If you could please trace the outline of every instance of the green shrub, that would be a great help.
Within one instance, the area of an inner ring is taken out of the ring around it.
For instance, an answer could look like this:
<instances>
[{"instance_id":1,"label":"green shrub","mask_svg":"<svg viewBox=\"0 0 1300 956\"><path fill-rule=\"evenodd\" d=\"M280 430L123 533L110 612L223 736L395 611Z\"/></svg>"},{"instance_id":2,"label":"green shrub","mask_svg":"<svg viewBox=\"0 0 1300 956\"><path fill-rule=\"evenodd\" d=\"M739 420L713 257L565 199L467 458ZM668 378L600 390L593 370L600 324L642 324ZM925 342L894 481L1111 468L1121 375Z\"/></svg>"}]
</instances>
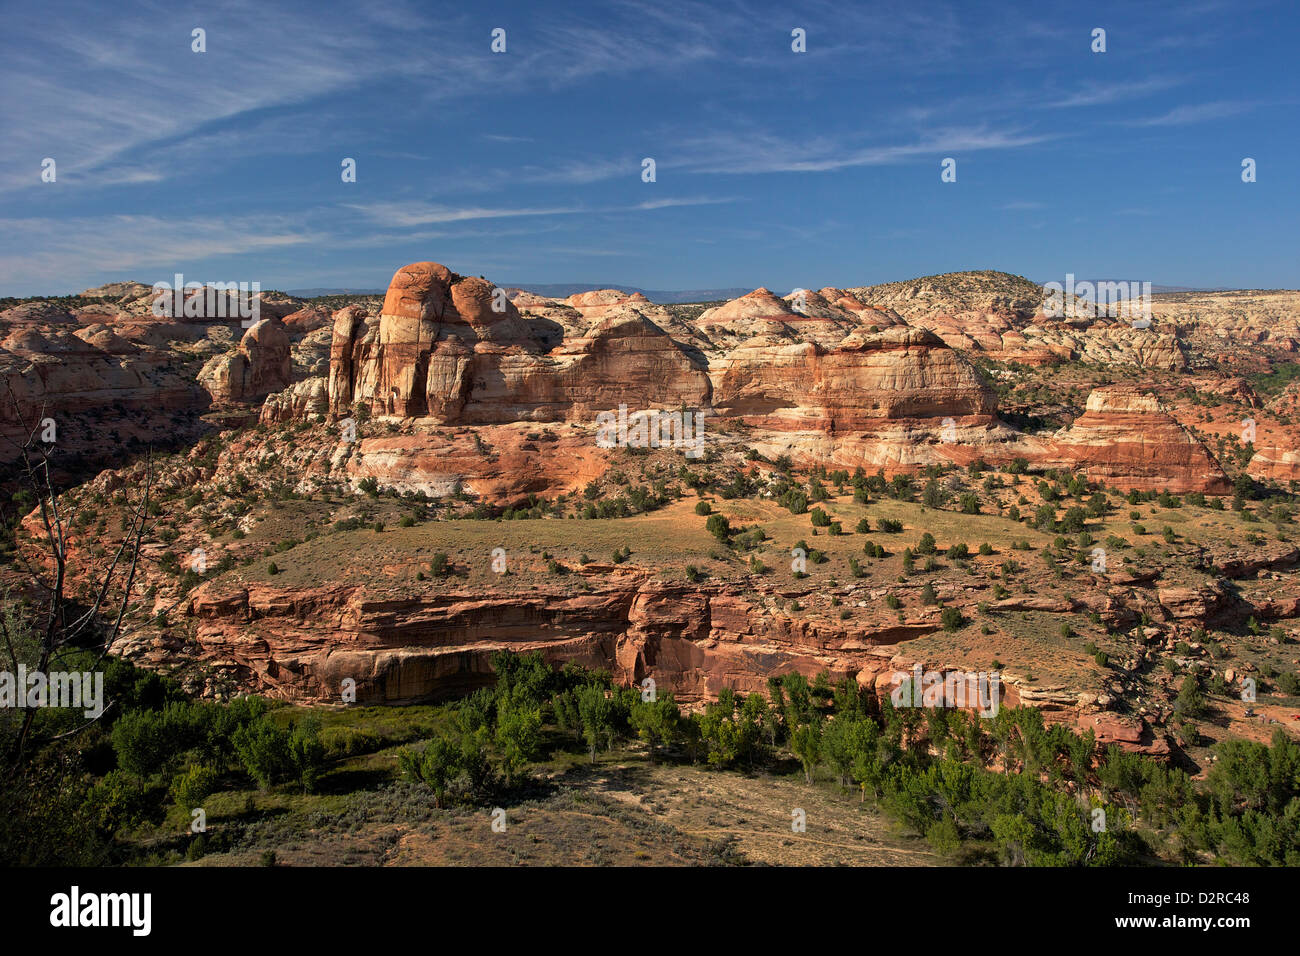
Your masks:
<instances>
[{"instance_id":1,"label":"green shrub","mask_svg":"<svg viewBox=\"0 0 1300 956\"><path fill-rule=\"evenodd\" d=\"M207 796L215 791L219 777L218 771L213 768L199 764L192 764L173 778L170 789L171 795L177 806L190 810L200 807Z\"/></svg>"}]
</instances>

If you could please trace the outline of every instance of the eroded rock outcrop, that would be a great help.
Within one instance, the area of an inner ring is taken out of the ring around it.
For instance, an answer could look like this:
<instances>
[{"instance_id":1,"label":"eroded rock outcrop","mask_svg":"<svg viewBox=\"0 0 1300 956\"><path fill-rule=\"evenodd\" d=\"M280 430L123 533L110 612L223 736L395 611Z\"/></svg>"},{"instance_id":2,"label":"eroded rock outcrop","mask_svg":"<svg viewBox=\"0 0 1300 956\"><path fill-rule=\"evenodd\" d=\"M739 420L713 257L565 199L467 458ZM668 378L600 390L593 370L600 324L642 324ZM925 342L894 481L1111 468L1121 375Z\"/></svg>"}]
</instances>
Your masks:
<instances>
[{"instance_id":1,"label":"eroded rock outcrop","mask_svg":"<svg viewBox=\"0 0 1300 956\"><path fill-rule=\"evenodd\" d=\"M216 403L227 404L259 401L267 395L286 387L291 379L291 343L285 327L277 318L261 319L246 331L236 349L211 359L199 373L198 380Z\"/></svg>"},{"instance_id":2,"label":"eroded rock outcrop","mask_svg":"<svg viewBox=\"0 0 1300 956\"><path fill-rule=\"evenodd\" d=\"M202 585L187 600L201 660L266 696L299 702L336 702L345 680L355 681L358 704L403 704L459 696L493 683L492 657L497 651L538 652L554 667L570 662L608 671L623 685L638 685L646 676L687 706L716 698L722 689L763 694L770 675L796 671L811 679L824 670L833 681L851 679L864 689L885 697L919 665L925 671L968 673L940 660L922 660L898 646L940 629L938 618L870 623L835 623L774 615L753 592L727 585L687 586L663 582L642 571L592 564L581 572L597 587L587 590L548 589L498 594L469 588L415 593L350 584L327 587L282 587L251 583L240 586ZM1043 710L1045 721L1095 729L1100 741L1155 755L1168 754L1167 740L1141 719L1102 712L1098 695L1030 687L1010 676L997 691L1000 707L1033 706ZM976 707L981 688L967 675L968 698L953 705Z\"/></svg>"},{"instance_id":3,"label":"eroded rock outcrop","mask_svg":"<svg viewBox=\"0 0 1300 956\"><path fill-rule=\"evenodd\" d=\"M771 673L797 668L811 678L824 667L837 679L893 671L891 644L938 629L939 625L835 626L772 616L748 598L723 587L701 588L663 585L639 573L616 573L613 567L589 569L602 585L592 592L491 594L469 591L397 596L356 586L321 588L285 588L251 585L230 590L205 585L193 593L188 606L197 623L196 638L208 662L235 671L244 682L271 696L296 700L335 700L342 679L356 679L359 703L404 703L462 693L491 682L491 655L504 647L522 653L538 650L553 665L569 661L612 670L619 680L637 682L652 673L659 685L687 702L714 697L722 687L762 692Z\"/></svg>"},{"instance_id":4,"label":"eroded rock outcrop","mask_svg":"<svg viewBox=\"0 0 1300 956\"><path fill-rule=\"evenodd\" d=\"M832 430L850 430L881 419L930 418L948 416L991 416L996 408L995 398L973 368L932 334L915 328L892 328L878 333L861 335L828 350L811 343L789 344L758 338L735 350L715 401L719 412L772 423L814 417Z\"/></svg>"},{"instance_id":5,"label":"eroded rock outcrop","mask_svg":"<svg viewBox=\"0 0 1300 956\"><path fill-rule=\"evenodd\" d=\"M437 263L419 263L399 269L387 294L377 328L364 325L357 315L340 313L335 319L329 383L329 406L338 417L359 403L374 413L446 423L489 424L523 421L592 421L597 412L625 404L634 408L708 404L711 388L707 373L672 338L635 308L634 297L618 303L600 301L582 305L600 314L580 336L558 336L551 322L526 319L506 297L484 279L459 277Z\"/></svg>"},{"instance_id":6,"label":"eroded rock outcrop","mask_svg":"<svg viewBox=\"0 0 1300 956\"><path fill-rule=\"evenodd\" d=\"M1167 490L1176 493L1195 491L1224 495L1231 489L1227 476L1205 446L1167 412L1158 398L1132 386L1111 386L1093 390L1088 397L1085 413L1054 437L1045 452L1045 463L1078 470L1092 480L1100 480L1120 489Z\"/></svg>"},{"instance_id":7,"label":"eroded rock outcrop","mask_svg":"<svg viewBox=\"0 0 1300 956\"><path fill-rule=\"evenodd\" d=\"M99 461L133 442L162 442L196 434L200 427L196 416L208 405L208 396L195 384L193 367L177 361L174 353L134 338L127 327L97 323L79 326L76 319L43 324L51 316L45 313L41 324L20 316L10 324L0 323L0 463L16 459L22 441L47 418L54 422L59 446L68 465L84 458Z\"/></svg>"},{"instance_id":8,"label":"eroded rock outcrop","mask_svg":"<svg viewBox=\"0 0 1300 956\"><path fill-rule=\"evenodd\" d=\"M612 290L579 294L563 302L519 295L531 314L523 315L484 280L460 278L436 263L417 263L397 271L377 325L352 312L335 315L328 387L330 414L343 418L359 403L373 412L447 425L563 421L591 424L601 410L712 406L713 412L783 436L770 447L857 464L904 465L962 457L933 452L942 443L954 451L998 439L1006 429L995 421L995 398L970 365L932 334L902 325L898 317L874 310L844 291L800 292L790 302L762 289L704 313L687 329L662 308Z\"/></svg>"},{"instance_id":9,"label":"eroded rock outcrop","mask_svg":"<svg viewBox=\"0 0 1300 956\"><path fill-rule=\"evenodd\" d=\"M302 420L319 415L325 415L328 411L327 381L321 377L313 377L296 383L285 389L267 396L260 412L259 421L265 424L271 424Z\"/></svg>"},{"instance_id":10,"label":"eroded rock outcrop","mask_svg":"<svg viewBox=\"0 0 1300 956\"><path fill-rule=\"evenodd\" d=\"M773 337L795 342L803 341L812 342L822 347L832 347L863 326L858 313L845 306L856 305L859 311L866 310L863 304L846 300L847 294L834 290L827 290L837 296L834 304L821 294L810 290L799 290L782 299L765 288L759 288L751 293L701 313L695 323L712 339L733 345L755 337Z\"/></svg>"},{"instance_id":11,"label":"eroded rock outcrop","mask_svg":"<svg viewBox=\"0 0 1300 956\"><path fill-rule=\"evenodd\" d=\"M720 416L738 418L750 425L778 433L812 433L803 443L807 454L847 465L903 466L959 459L962 453L976 455L980 446L1007 439L1011 432L995 419L996 398L971 366L933 334L904 326L848 336L830 350L809 342L792 344L775 337L756 338L733 350L715 397L715 408Z\"/></svg>"}]
</instances>

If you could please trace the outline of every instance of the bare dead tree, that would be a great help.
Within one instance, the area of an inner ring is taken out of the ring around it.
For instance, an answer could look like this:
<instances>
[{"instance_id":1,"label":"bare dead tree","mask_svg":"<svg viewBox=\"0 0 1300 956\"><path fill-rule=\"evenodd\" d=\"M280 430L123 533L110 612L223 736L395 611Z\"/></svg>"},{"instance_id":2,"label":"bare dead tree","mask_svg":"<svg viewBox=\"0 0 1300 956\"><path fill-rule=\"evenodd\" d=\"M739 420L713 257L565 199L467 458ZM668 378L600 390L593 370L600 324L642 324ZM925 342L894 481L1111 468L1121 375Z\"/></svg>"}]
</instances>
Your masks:
<instances>
[{"instance_id":1,"label":"bare dead tree","mask_svg":"<svg viewBox=\"0 0 1300 956\"><path fill-rule=\"evenodd\" d=\"M8 391L15 418L24 436L21 444L4 435L4 439L16 452L20 483L35 502L39 514L41 550L35 561L15 548L16 561L26 570L32 592L37 595L41 608L34 618L39 638L37 670L44 673L63 650L72 646L99 652L94 667L98 667L118 637L129 610L141 552L141 544L148 524L154 465L151 449L146 457L143 480L136 502L128 501L122 540L108 565L100 571L87 568L86 579L97 580L90 605L83 610L71 607L66 589L69 581L69 533L75 522L62 505L51 470L52 445L40 439L44 406L33 425L24 420L20 404L10 385ZM14 760L15 767L23 762L36 711L28 707L17 736ZM0 614L0 625L14 674L18 667L17 649L4 614ZM106 706L100 715L62 737L75 734L108 711ZM121 589L120 597L112 592L115 580Z\"/></svg>"}]
</instances>

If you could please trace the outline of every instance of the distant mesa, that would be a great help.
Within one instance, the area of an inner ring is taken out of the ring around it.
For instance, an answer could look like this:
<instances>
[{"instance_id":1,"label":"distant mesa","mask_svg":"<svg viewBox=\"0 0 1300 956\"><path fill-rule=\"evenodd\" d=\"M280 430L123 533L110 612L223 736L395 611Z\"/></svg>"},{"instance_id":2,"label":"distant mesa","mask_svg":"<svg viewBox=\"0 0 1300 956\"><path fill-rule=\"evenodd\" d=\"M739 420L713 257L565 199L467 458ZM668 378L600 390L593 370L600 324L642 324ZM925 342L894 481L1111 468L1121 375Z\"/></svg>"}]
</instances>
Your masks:
<instances>
[{"instance_id":1,"label":"distant mesa","mask_svg":"<svg viewBox=\"0 0 1300 956\"><path fill-rule=\"evenodd\" d=\"M502 286L512 298L524 294L550 299L566 299L579 294L612 290L618 290L627 295L639 295L651 302L659 304L672 304L714 302L735 298L746 293L748 289L736 287L707 289L667 290L649 290L618 283L592 284L579 283L559 284L506 284Z\"/></svg>"},{"instance_id":2,"label":"distant mesa","mask_svg":"<svg viewBox=\"0 0 1300 956\"><path fill-rule=\"evenodd\" d=\"M359 296L382 295L387 291L382 288L307 288L301 289L286 290L286 294L301 299L306 299L336 296Z\"/></svg>"}]
</instances>

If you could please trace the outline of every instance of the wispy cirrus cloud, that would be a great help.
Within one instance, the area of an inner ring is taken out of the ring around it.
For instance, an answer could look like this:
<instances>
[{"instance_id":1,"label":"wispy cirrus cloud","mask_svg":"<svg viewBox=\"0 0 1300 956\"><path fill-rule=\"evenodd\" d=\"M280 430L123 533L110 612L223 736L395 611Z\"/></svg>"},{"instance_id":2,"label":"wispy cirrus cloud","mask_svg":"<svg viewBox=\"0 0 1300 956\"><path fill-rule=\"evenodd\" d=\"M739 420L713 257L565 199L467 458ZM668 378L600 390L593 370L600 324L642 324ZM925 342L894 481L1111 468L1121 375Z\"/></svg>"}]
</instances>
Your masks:
<instances>
[{"instance_id":1,"label":"wispy cirrus cloud","mask_svg":"<svg viewBox=\"0 0 1300 956\"><path fill-rule=\"evenodd\" d=\"M1086 84L1077 91L1046 103L1047 108L1069 108L1105 105L1146 97L1174 88L1187 81L1184 77L1159 76L1144 79L1109 82L1094 82Z\"/></svg>"},{"instance_id":2,"label":"wispy cirrus cloud","mask_svg":"<svg viewBox=\"0 0 1300 956\"><path fill-rule=\"evenodd\" d=\"M357 204L347 203L344 207L355 211L371 221L381 222L390 227L409 227L483 220L631 212L735 202L736 198L698 196L694 197L669 197L628 205L609 206L579 205L544 207L457 207L417 202L378 202Z\"/></svg>"},{"instance_id":3,"label":"wispy cirrus cloud","mask_svg":"<svg viewBox=\"0 0 1300 956\"><path fill-rule=\"evenodd\" d=\"M634 204L538 207L483 207L383 201L323 206L289 215L263 213L229 216L194 214L172 218L149 215L115 215L63 218L25 217L0 218L0 287L25 283L49 290L84 288L109 278L162 276L203 263L229 259L246 272L266 256L301 247L329 250L405 247L433 242L457 246L556 232L563 217L633 215L662 209L735 202L731 197L666 197ZM547 245L555 254L567 250L576 256L578 246ZM379 228L358 230L356 216ZM493 221L521 223L518 227L488 225Z\"/></svg>"},{"instance_id":4,"label":"wispy cirrus cloud","mask_svg":"<svg viewBox=\"0 0 1300 956\"><path fill-rule=\"evenodd\" d=\"M1022 241L1030 227L1071 211L1051 197L1105 183L1110 208L1153 208L1149 233L1156 237L1204 183L1171 164L1159 187L1127 173L1201 144L1197 123L1218 122L1243 155L1289 155L1296 133L1279 107L1294 88L1285 40L1300 17L1284 0L1247 0L1249 17L1229 2L1196 7L1178 0L1120 7L1106 17L1111 52L1089 53L1091 21L1027 0L990 9L948 0L806 0L794 8L767 0L591 0L565 9L507 0L483 8L405 0L207 0L197 8L169 8L153 0L44 0L40 6L9 5L0 37L0 199L9 232L0 238L5 294L45 293L91 273L121 279L196 256L195 271L236 269L300 286L309 274L383 282L401 262L432 258L477 273L507 261L515 274L580 273L601 249L632 251L645 287L757 284L841 271L852 284L865 260L900 277L962 266L959 245L995 250L1011 270L1045 269L1057 257L1091 255L1074 235ZM1289 237L1270 234L1259 207L1240 201L1222 214L1259 242L1237 265L1263 276ZM1166 232L1155 242L1122 235L1110 244L1137 258L1166 254L1175 273L1210 254ZM939 158L981 155L980 173L937 195ZM979 210L1007 210L1001 233L963 218L974 195ZM1276 221L1294 220L1292 198L1274 193L1266 205ZM508 30L508 53L491 54L489 32L498 25ZM40 183L40 160L58 160L58 184ZM190 53L190 29L207 29L208 53ZM645 155L658 162L658 184L639 181ZM340 182L341 158L356 157L358 181ZM807 28L807 53L790 50L794 27ZM701 243L710 257L680 256L682 242ZM1273 176L1240 199L1281 188ZM868 170L855 190L844 170Z\"/></svg>"},{"instance_id":5,"label":"wispy cirrus cloud","mask_svg":"<svg viewBox=\"0 0 1300 956\"><path fill-rule=\"evenodd\" d=\"M1129 121L1127 125L1142 127L1159 127L1188 125L1212 120L1238 116L1255 108L1254 104L1235 101L1218 101L1205 103L1178 106L1167 112L1157 116Z\"/></svg>"},{"instance_id":6,"label":"wispy cirrus cloud","mask_svg":"<svg viewBox=\"0 0 1300 956\"><path fill-rule=\"evenodd\" d=\"M1057 138L1058 134L1039 134L1016 130L999 130L980 127L965 129L938 129L913 142L862 146L847 142L842 138L821 136L805 140L771 135L718 135L686 142L676 156L665 157L660 166L679 166L694 172L718 174L746 174L826 172L856 167L889 165L907 161L917 157L1016 148L1038 144Z\"/></svg>"},{"instance_id":7,"label":"wispy cirrus cloud","mask_svg":"<svg viewBox=\"0 0 1300 956\"><path fill-rule=\"evenodd\" d=\"M681 68L683 62L714 55L722 42L704 30L676 25L674 34L655 17L637 21L637 7L627 7L622 31L592 26L576 14L549 14L533 31L518 23L527 41L517 40L506 56L491 56L485 22L469 13L433 12L410 0L382 0L346 8L346 29L321 28L322 12L313 6L229 0L207 4L200 14L124 3L101 29L87 30L84 25L97 19L90 2L51 2L39 8L7 10L0 50L0 86L23 94L7 98L0 114L0 138L11 161L0 161L0 191L40 187L39 160L49 155L59 163L60 174L90 187L130 183L107 168L118 163L139 161L145 153L173 147L207 130L223 129L223 136L239 137L248 123L262 123L275 111L315 109L323 99L396 83L410 88L421 103L527 90L541 83L561 86L606 73ZM245 149L207 147L202 155L211 166L266 149L284 149L282 119L274 137L245 138ZM393 44L450 36L459 42L442 42L428 55L393 55ZM532 137L499 131L481 134L489 142L530 142ZM578 165L555 171L556 181L591 181ZM190 31L200 26L207 31L205 53L191 51ZM294 46L291 60L286 59L285 37L311 37L311 42ZM159 179L174 171L171 155L153 170Z\"/></svg>"},{"instance_id":8,"label":"wispy cirrus cloud","mask_svg":"<svg viewBox=\"0 0 1300 956\"><path fill-rule=\"evenodd\" d=\"M195 216L172 218L153 216L114 215L101 217L0 219L0 283L43 281L63 290L77 284L79 275L140 275L152 269L162 274L188 263L229 256L246 256L323 242L325 233L304 227L298 219L275 215L223 217Z\"/></svg>"},{"instance_id":9,"label":"wispy cirrus cloud","mask_svg":"<svg viewBox=\"0 0 1300 956\"><path fill-rule=\"evenodd\" d=\"M382 201L369 203L344 203L344 208L352 209L371 221L382 223L390 227L411 227L481 220L541 216L570 215L592 211L579 206L531 207L452 207L426 203L402 201Z\"/></svg>"},{"instance_id":10,"label":"wispy cirrus cloud","mask_svg":"<svg viewBox=\"0 0 1300 956\"><path fill-rule=\"evenodd\" d=\"M40 184L30 172L31 156L56 158L62 173L77 175L103 170L152 144L171 142L203 128L344 90L392 68L392 59L383 57L382 28L386 6L366 4L352 12L357 28L346 32L317 30L309 11L236 1L210 5L201 15L125 5L116 10L109 30L85 30L82 25L95 20L91 4L67 3L7 12L0 82L7 89L22 89L24 95L7 99L0 117L0 138L7 143L10 156L27 158L26 164L8 163L0 167L0 189ZM312 36L312 42L301 47L291 69L286 67L282 39L288 36ZM200 19L207 34L207 53L192 52L190 34ZM90 185L113 185L123 181L111 173L88 180Z\"/></svg>"},{"instance_id":11,"label":"wispy cirrus cloud","mask_svg":"<svg viewBox=\"0 0 1300 956\"><path fill-rule=\"evenodd\" d=\"M500 185L512 182L542 184L546 183L578 185L608 180L621 176L639 175L640 159L629 158L562 160L546 166L530 164L515 170L498 170L497 181Z\"/></svg>"},{"instance_id":12,"label":"wispy cirrus cloud","mask_svg":"<svg viewBox=\"0 0 1300 956\"><path fill-rule=\"evenodd\" d=\"M722 204L737 202L737 198L725 197L676 197L645 201L626 208L633 210L653 210L667 208Z\"/></svg>"}]
</instances>

